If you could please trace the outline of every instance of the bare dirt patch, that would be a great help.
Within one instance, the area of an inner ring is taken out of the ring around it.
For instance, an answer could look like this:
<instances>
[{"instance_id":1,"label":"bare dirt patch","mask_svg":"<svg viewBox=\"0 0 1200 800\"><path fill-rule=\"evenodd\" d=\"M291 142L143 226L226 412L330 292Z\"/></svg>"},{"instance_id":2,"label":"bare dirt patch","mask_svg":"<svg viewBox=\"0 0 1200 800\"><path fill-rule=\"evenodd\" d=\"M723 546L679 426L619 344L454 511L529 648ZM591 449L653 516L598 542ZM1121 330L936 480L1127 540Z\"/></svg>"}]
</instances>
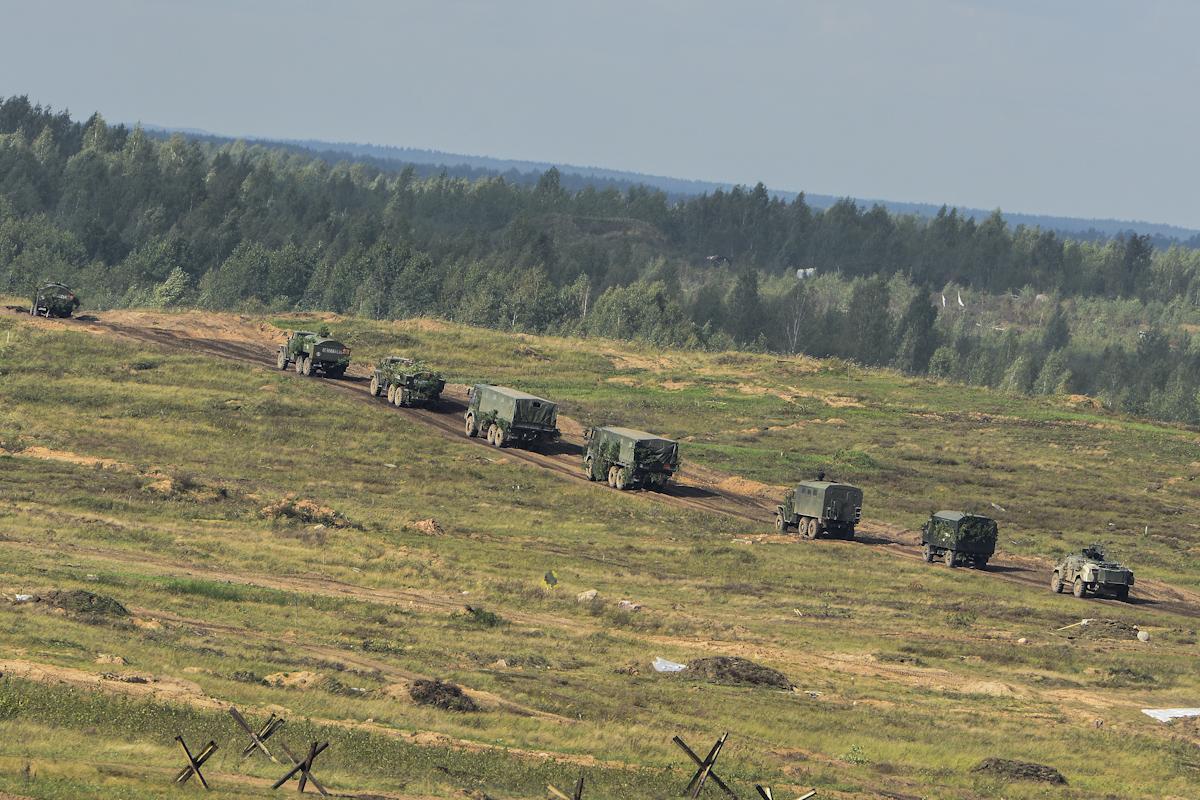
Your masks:
<instances>
[{"instance_id":1,"label":"bare dirt patch","mask_svg":"<svg viewBox=\"0 0 1200 800\"><path fill-rule=\"evenodd\" d=\"M126 464L113 459L80 454L69 451L55 450L41 446L31 446L15 453L16 456L69 463L75 465L128 472L136 471L132 465Z\"/></svg>"},{"instance_id":2,"label":"bare dirt patch","mask_svg":"<svg viewBox=\"0 0 1200 800\"><path fill-rule=\"evenodd\" d=\"M323 506L314 501L290 495L264 507L259 512L264 517L270 519L284 519L293 520L308 524L320 524L330 527L339 528L356 527L348 518L330 507Z\"/></svg>"}]
</instances>

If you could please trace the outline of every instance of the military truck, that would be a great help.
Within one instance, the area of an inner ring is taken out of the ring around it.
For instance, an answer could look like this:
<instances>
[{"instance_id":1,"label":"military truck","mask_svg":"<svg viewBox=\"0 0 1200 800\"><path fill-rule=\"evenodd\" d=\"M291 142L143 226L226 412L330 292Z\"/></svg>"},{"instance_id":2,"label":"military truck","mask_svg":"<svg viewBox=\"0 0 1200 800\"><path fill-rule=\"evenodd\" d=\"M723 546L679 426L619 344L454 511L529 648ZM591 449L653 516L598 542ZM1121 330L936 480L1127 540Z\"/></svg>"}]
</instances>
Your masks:
<instances>
[{"instance_id":1,"label":"military truck","mask_svg":"<svg viewBox=\"0 0 1200 800\"><path fill-rule=\"evenodd\" d=\"M332 378L339 378L343 376L350 362L350 349L339 341L331 338L324 332L294 331L279 349L277 356L277 367L282 370L293 364L297 373L307 376L320 375Z\"/></svg>"},{"instance_id":2,"label":"military truck","mask_svg":"<svg viewBox=\"0 0 1200 800\"><path fill-rule=\"evenodd\" d=\"M825 534L832 538L853 539L855 527L860 520L863 496L862 490L852 485L819 479L799 483L787 493L781 505L777 506L776 529L781 533L795 528L802 537L811 539Z\"/></svg>"},{"instance_id":3,"label":"military truck","mask_svg":"<svg viewBox=\"0 0 1200 800\"><path fill-rule=\"evenodd\" d=\"M616 426L602 426L586 429L585 436L584 469L590 481L607 480L609 485L620 490L640 487L661 492L679 466L678 445L675 441L641 431Z\"/></svg>"},{"instance_id":4,"label":"military truck","mask_svg":"<svg viewBox=\"0 0 1200 800\"><path fill-rule=\"evenodd\" d=\"M30 309L30 314L34 316L69 318L81 304L76 294L63 283L45 283L37 289L32 298Z\"/></svg>"},{"instance_id":5,"label":"military truck","mask_svg":"<svg viewBox=\"0 0 1200 800\"><path fill-rule=\"evenodd\" d=\"M1066 586L1070 586L1075 597L1082 598L1088 593L1096 595L1106 594L1123 601L1128 599L1130 590L1134 583L1134 573L1117 562L1108 560L1101 544L1092 544L1079 552L1068 555L1056 566L1052 574L1051 589L1060 594Z\"/></svg>"},{"instance_id":6,"label":"military truck","mask_svg":"<svg viewBox=\"0 0 1200 800\"><path fill-rule=\"evenodd\" d=\"M955 511L944 510L933 513L930 519L922 525L922 538L925 562L930 562L940 557L949 568L961 565L983 569L994 552L998 534L997 522L987 517Z\"/></svg>"},{"instance_id":7,"label":"military truck","mask_svg":"<svg viewBox=\"0 0 1200 800\"><path fill-rule=\"evenodd\" d=\"M514 389L486 384L476 384L469 391L468 406L465 416L465 434L473 438L485 433L489 443L499 447L512 444L526 446L559 440L561 434L557 428L557 408L555 403Z\"/></svg>"},{"instance_id":8,"label":"military truck","mask_svg":"<svg viewBox=\"0 0 1200 800\"><path fill-rule=\"evenodd\" d=\"M389 356L378 362L373 372L369 389L372 396L377 397L385 393L388 402L398 406L407 407L415 405L431 406L437 403L445 386L445 381L442 376L414 359L397 356Z\"/></svg>"}]
</instances>

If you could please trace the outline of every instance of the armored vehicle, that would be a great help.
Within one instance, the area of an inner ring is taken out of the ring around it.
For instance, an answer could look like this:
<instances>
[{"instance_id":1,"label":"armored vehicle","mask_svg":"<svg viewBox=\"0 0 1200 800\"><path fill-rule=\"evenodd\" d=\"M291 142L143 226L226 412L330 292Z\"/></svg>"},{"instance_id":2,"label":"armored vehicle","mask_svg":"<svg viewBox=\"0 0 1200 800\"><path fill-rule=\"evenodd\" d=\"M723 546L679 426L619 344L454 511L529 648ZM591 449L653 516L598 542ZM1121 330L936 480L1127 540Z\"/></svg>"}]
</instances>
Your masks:
<instances>
[{"instance_id":1,"label":"armored vehicle","mask_svg":"<svg viewBox=\"0 0 1200 800\"><path fill-rule=\"evenodd\" d=\"M1065 587L1071 587L1076 598L1083 598L1086 593L1111 595L1121 600L1126 600L1134 583L1134 573L1117 562L1108 560L1101 545L1094 544L1066 557L1055 567L1052 577L1051 589L1060 594Z\"/></svg>"},{"instance_id":2,"label":"armored vehicle","mask_svg":"<svg viewBox=\"0 0 1200 800\"><path fill-rule=\"evenodd\" d=\"M559 440L560 433L556 426L557 420L557 408L555 403L514 389L486 384L477 384L469 391L468 406L465 416L465 432L468 437L475 437L484 432L489 443L499 447L509 444L528 446L532 444Z\"/></svg>"},{"instance_id":3,"label":"armored vehicle","mask_svg":"<svg viewBox=\"0 0 1200 800\"><path fill-rule=\"evenodd\" d=\"M584 466L588 479L594 481L607 480L608 484L616 489L640 488L662 490L679 466L678 446L675 441L641 431L620 427L605 426L590 428L585 432L586 447L584 457Z\"/></svg>"},{"instance_id":4,"label":"armored vehicle","mask_svg":"<svg viewBox=\"0 0 1200 800\"><path fill-rule=\"evenodd\" d=\"M800 482L796 487L788 492L781 505L777 507L776 528L780 533L795 528L804 539L827 534L833 538L853 539L855 527L860 520L863 496L862 490L852 485L822 480Z\"/></svg>"},{"instance_id":5,"label":"armored vehicle","mask_svg":"<svg viewBox=\"0 0 1200 800\"><path fill-rule=\"evenodd\" d=\"M433 405L437 403L445 386L445 380L440 375L414 359L396 356L389 356L377 363L372 375L369 392L376 397L386 393L387 401L398 406Z\"/></svg>"},{"instance_id":6,"label":"armored vehicle","mask_svg":"<svg viewBox=\"0 0 1200 800\"><path fill-rule=\"evenodd\" d=\"M925 562L931 562L936 558L942 558L948 567L963 565L983 569L994 552L998 534L997 522L987 517L946 510L934 513L922 526L922 535Z\"/></svg>"},{"instance_id":7,"label":"armored vehicle","mask_svg":"<svg viewBox=\"0 0 1200 800\"><path fill-rule=\"evenodd\" d=\"M282 370L293 364L297 373L307 376L315 374L338 379L343 376L350 362L350 349L340 342L325 335L308 331L294 331L279 349L277 356L277 367Z\"/></svg>"},{"instance_id":8,"label":"armored vehicle","mask_svg":"<svg viewBox=\"0 0 1200 800\"><path fill-rule=\"evenodd\" d=\"M30 309L30 314L36 316L69 318L81 304L75 293L66 285L59 283L46 283L37 289L32 298Z\"/></svg>"}]
</instances>

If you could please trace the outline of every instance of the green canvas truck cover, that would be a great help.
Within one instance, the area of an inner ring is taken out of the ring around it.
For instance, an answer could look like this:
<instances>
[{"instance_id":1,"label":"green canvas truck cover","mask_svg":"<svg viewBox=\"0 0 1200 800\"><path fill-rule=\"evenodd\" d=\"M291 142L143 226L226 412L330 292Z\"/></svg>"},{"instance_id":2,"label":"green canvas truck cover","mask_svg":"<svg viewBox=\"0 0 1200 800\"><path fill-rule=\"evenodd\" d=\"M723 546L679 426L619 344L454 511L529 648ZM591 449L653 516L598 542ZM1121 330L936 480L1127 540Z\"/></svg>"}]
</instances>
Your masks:
<instances>
[{"instance_id":1,"label":"green canvas truck cover","mask_svg":"<svg viewBox=\"0 0 1200 800\"><path fill-rule=\"evenodd\" d=\"M554 428L556 424L556 403L514 389L484 384L477 384L474 389L478 402L479 411L484 414L494 413L502 419L508 420L517 425L527 425Z\"/></svg>"},{"instance_id":2,"label":"green canvas truck cover","mask_svg":"<svg viewBox=\"0 0 1200 800\"><path fill-rule=\"evenodd\" d=\"M795 513L809 517L831 519L848 523L858 522L856 511L862 504L862 490L852 485L825 481L807 481L797 485L794 490L793 508Z\"/></svg>"},{"instance_id":3,"label":"green canvas truck cover","mask_svg":"<svg viewBox=\"0 0 1200 800\"><path fill-rule=\"evenodd\" d=\"M946 547L965 552L993 553L998 533L996 522L987 517L949 510L943 510L935 513L931 519L927 536L927 540L941 547Z\"/></svg>"},{"instance_id":4,"label":"green canvas truck cover","mask_svg":"<svg viewBox=\"0 0 1200 800\"><path fill-rule=\"evenodd\" d=\"M598 444L614 441L619 443L619 460L625 464L649 465L658 464L674 466L678 462L677 455L678 446L675 441L642 431L621 427L608 426L596 428L593 436L603 439Z\"/></svg>"}]
</instances>

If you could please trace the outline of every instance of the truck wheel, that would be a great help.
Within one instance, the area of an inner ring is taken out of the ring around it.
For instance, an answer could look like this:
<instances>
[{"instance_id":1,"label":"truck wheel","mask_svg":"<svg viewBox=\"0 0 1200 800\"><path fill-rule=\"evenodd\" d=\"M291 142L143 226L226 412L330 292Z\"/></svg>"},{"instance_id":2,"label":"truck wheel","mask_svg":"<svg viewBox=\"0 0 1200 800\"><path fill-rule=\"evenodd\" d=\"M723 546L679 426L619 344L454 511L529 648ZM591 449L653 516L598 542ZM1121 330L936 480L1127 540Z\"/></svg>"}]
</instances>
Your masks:
<instances>
[{"instance_id":1,"label":"truck wheel","mask_svg":"<svg viewBox=\"0 0 1200 800\"><path fill-rule=\"evenodd\" d=\"M386 397L388 404L394 403L395 387L394 385L389 385L387 389Z\"/></svg>"},{"instance_id":2,"label":"truck wheel","mask_svg":"<svg viewBox=\"0 0 1200 800\"><path fill-rule=\"evenodd\" d=\"M1084 583L1080 577L1076 577L1073 584L1073 593L1076 598L1083 598L1086 590Z\"/></svg>"},{"instance_id":3,"label":"truck wheel","mask_svg":"<svg viewBox=\"0 0 1200 800\"><path fill-rule=\"evenodd\" d=\"M616 472L617 468L614 466L610 466L608 470L607 477L607 482L609 486L615 488L616 486Z\"/></svg>"},{"instance_id":4,"label":"truck wheel","mask_svg":"<svg viewBox=\"0 0 1200 800\"><path fill-rule=\"evenodd\" d=\"M303 363L302 374L305 376L312 376L313 372L313 363L311 357L305 357Z\"/></svg>"},{"instance_id":5,"label":"truck wheel","mask_svg":"<svg viewBox=\"0 0 1200 800\"><path fill-rule=\"evenodd\" d=\"M288 361L285 354L282 348L277 354L277 359L276 363L278 369L282 370L286 369L288 365Z\"/></svg>"},{"instance_id":6,"label":"truck wheel","mask_svg":"<svg viewBox=\"0 0 1200 800\"><path fill-rule=\"evenodd\" d=\"M952 568L957 567L957 552L951 548L945 551L944 557L946 566Z\"/></svg>"},{"instance_id":7,"label":"truck wheel","mask_svg":"<svg viewBox=\"0 0 1200 800\"><path fill-rule=\"evenodd\" d=\"M924 562L928 563L932 563L934 556L933 550L930 544L925 543L923 547L923 558Z\"/></svg>"},{"instance_id":8,"label":"truck wheel","mask_svg":"<svg viewBox=\"0 0 1200 800\"><path fill-rule=\"evenodd\" d=\"M503 432L497 424L490 425L489 440L494 446L499 448L503 446Z\"/></svg>"},{"instance_id":9,"label":"truck wheel","mask_svg":"<svg viewBox=\"0 0 1200 800\"><path fill-rule=\"evenodd\" d=\"M1063 582L1060 574L1057 570L1052 574L1051 587L1052 591L1056 593L1062 593L1063 589Z\"/></svg>"},{"instance_id":10,"label":"truck wheel","mask_svg":"<svg viewBox=\"0 0 1200 800\"><path fill-rule=\"evenodd\" d=\"M778 533L785 533L788 528L788 524L785 520L782 514L776 513L775 526Z\"/></svg>"},{"instance_id":11,"label":"truck wheel","mask_svg":"<svg viewBox=\"0 0 1200 800\"><path fill-rule=\"evenodd\" d=\"M628 469L624 467L621 467L617 469L615 476L615 488L622 491L627 490L630 486L630 477Z\"/></svg>"},{"instance_id":12,"label":"truck wheel","mask_svg":"<svg viewBox=\"0 0 1200 800\"><path fill-rule=\"evenodd\" d=\"M380 389L377 375L372 377L370 384L369 391L372 397L378 397L380 393Z\"/></svg>"},{"instance_id":13,"label":"truck wheel","mask_svg":"<svg viewBox=\"0 0 1200 800\"><path fill-rule=\"evenodd\" d=\"M407 389L401 387L396 393L395 401L397 406L406 407L410 405L407 394Z\"/></svg>"},{"instance_id":14,"label":"truck wheel","mask_svg":"<svg viewBox=\"0 0 1200 800\"><path fill-rule=\"evenodd\" d=\"M469 438L475 438L479 435L476 429L473 415L467 414L465 420L465 435Z\"/></svg>"},{"instance_id":15,"label":"truck wheel","mask_svg":"<svg viewBox=\"0 0 1200 800\"><path fill-rule=\"evenodd\" d=\"M304 356L300 356L298 359L293 362L295 371L299 375L303 375Z\"/></svg>"}]
</instances>

